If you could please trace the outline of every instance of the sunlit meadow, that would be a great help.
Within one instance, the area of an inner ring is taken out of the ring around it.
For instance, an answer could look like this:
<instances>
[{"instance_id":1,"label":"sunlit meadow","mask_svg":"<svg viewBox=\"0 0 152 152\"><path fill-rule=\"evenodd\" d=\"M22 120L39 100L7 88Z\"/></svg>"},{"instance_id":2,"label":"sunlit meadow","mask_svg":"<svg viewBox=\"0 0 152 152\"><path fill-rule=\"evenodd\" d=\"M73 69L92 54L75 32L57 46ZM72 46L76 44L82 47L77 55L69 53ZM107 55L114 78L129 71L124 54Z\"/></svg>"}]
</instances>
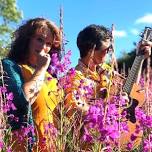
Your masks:
<instances>
[{"instance_id":1,"label":"sunlit meadow","mask_svg":"<svg viewBox=\"0 0 152 152\"><path fill-rule=\"evenodd\" d=\"M151 152L152 148L152 118L150 108L150 104L152 97L152 82L148 81L148 89L146 89L147 97L145 104L142 108L137 107L135 111L136 118L138 122L135 127L135 129L130 136L130 140L124 145L122 145L121 138L121 134L124 133L128 134L130 132L126 118L127 113L121 108L126 106L125 100L120 96L107 97L106 101L101 99L95 99L93 103L90 106L89 110L85 113L80 110L75 108L71 114L70 107L66 107L65 103L67 99L65 93L64 97L61 97L61 101L53 113L54 113L54 120L55 126L51 123L45 126L45 133L50 135L49 146L49 151L56 152L81 152L85 151L92 152L116 152L120 151L133 152ZM1 77L0 96L1 100L0 107L0 151L5 152L12 152L12 147L14 143L11 143L11 128L8 123L8 120L14 119L12 120L18 121L19 120L9 113L10 110L17 110L13 103L13 92L8 92L4 83L3 69L1 64ZM60 61L57 54L53 54L51 59L52 63L48 70L49 73L57 76L59 89L65 90L71 87L72 84L70 83L71 79L75 77L76 71L70 66L71 62L70 61L71 51L68 51L63 57ZM83 80L81 80L79 86L79 91L75 91L75 98L79 101L82 91L84 97L89 97L92 93L92 86L85 85ZM21 127L25 135L21 136L16 129L16 134L21 141L26 138L31 131L34 137L34 131L33 126L27 125L27 127ZM143 132L141 139L141 143L138 147L134 147L134 143L138 137L139 132ZM141 79L141 83L143 87L147 85L145 77L150 73L146 73ZM27 141L33 142L32 138ZM51 77L47 79L51 81ZM101 92L105 90L101 90Z\"/></svg>"}]
</instances>

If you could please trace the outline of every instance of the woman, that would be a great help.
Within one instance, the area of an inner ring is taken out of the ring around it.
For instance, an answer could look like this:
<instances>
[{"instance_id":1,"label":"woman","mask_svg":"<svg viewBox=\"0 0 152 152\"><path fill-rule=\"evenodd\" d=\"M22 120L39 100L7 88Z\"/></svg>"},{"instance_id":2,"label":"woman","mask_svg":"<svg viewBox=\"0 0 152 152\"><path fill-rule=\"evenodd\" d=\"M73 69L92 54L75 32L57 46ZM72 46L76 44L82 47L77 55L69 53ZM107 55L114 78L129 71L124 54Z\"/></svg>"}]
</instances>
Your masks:
<instances>
[{"instance_id":1,"label":"woman","mask_svg":"<svg viewBox=\"0 0 152 152\"><path fill-rule=\"evenodd\" d=\"M13 135L12 139L14 143L13 144L13 151L26 151L28 144L28 151L36 150L45 152L46 151L50 151L49 134L46 135L45 129L49 124L53 122L53 118L52 113L54 109L60 101L60 94L58 90L57 84L57 80L47 73L48 68L51 60L50 55L53 50L60 50L61 39L60 32L58 28L54 23L43 18L35 18L29 20L18 28L14 33L14 39L12 43L10 51L6 59L2 59L3 68L7 75L4 80L8 90L14 94L13 102L16 107L16 110L10 110L9 113L14 115L17 119L17 121L8 119L12 129ZM32 131L25 130L29 127L30 128L34 126L34 131L36 138L35 142L33 142L33 138ZM28 140L24 137L28 137ZM25 135L27 132L27 136Z\"/></svg>"}]
</instances>

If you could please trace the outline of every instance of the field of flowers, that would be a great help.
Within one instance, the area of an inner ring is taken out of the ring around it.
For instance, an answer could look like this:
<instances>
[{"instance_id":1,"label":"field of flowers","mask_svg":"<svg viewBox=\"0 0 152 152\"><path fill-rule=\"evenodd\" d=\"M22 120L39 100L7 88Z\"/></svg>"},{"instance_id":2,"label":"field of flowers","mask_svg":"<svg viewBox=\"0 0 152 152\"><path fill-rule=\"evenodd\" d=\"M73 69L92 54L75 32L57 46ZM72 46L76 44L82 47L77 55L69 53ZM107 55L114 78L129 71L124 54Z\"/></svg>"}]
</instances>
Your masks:
<instances>
[{"instance_id":1,"label":"field of flowers","mask_svg":"<svg viewBox=\"0 0 152 152\"><path fill-rule=\"evenodd\" d=\"M124 98L120 96L114 96L107 98L106 103L104 100L100 99L94 101L94 104L90 105L89 111L83 114L80 110L76 110L71 116L67 116L67 110L64 106L64 102L65 98L62 98L60 104L56 109L57 113L53 114L56 120L56 127L52 124L48 124L45 128L45 133L50 135L49 144L49 152L88 152L127 152L152 152L152 110L151 106L152 100L152 83L150 80L150 69L148 69L146 73L142 77L140 82L146 93L146 100L143 106L135 108L135 115L137 123L133 123L134 129L130 129L130 124L126 118L127 114L126 110L123 110L126 105ZM0 152L11 152L12 147L14 143L11 142L11 128L7 122L8 120L13 119L18 120L13 115L9 115L9 110L15 110L16 108L13 103L13 92L8 92L4 83L3 76L4 71L1 64L1 76L0 97L1 100L0 105ZM70 77L75 75L75 70L72 68L70 68L70 61L71 51L68 51L65 55L61 61L59 61L57 55L53 53L52 60L52 64L48 70L49 73L56 73L59 84L60 89L70 88L70 79L66 75L70 73ZM16 130L16 134L21 141L28 136L31 132L34 136L34 130L33 126L28 125L22 128L22 132L25 134L21 136ZM86 91L85 95L91 95L91 90L89 86L85 86L81 85L82 89ZM33 139L27 139L27 142L33 142ZM79 100L79 96L77 93L77 97Z\"/></svg>"}]
</instances>

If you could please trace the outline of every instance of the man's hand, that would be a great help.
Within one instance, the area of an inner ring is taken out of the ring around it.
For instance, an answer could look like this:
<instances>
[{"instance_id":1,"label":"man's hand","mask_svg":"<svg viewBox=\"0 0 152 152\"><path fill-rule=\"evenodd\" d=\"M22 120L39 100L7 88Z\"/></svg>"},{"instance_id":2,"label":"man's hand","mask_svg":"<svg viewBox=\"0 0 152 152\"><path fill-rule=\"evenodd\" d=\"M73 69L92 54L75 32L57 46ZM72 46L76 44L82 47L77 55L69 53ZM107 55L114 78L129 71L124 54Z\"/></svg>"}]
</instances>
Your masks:
<instances>
[{"instance_id":1,"label":"man's hand","mask_svg":"<svg viewBox=\"0 0 152 152\"><path fill-rule=\"evenodd\" d=\"M128 106L129 104L129 97L127 93L125 92L121 92L120 94L121 100L122 98L125 102L125 106Z\"/></svg>"},{"instance_id":2,"label":"man's hand","mask_svg":"<svg viewBox=\"0 0 152 152\"><path fill-rule=\"evenodd\" d=\"M149 41L144 42L146 41L143 41L139 42L139 43L137 47L137 55L144 55L144 57L145 59L149 57L151 54L151 52L152 42L147 42Z\"/></svg>"}]
</instances>

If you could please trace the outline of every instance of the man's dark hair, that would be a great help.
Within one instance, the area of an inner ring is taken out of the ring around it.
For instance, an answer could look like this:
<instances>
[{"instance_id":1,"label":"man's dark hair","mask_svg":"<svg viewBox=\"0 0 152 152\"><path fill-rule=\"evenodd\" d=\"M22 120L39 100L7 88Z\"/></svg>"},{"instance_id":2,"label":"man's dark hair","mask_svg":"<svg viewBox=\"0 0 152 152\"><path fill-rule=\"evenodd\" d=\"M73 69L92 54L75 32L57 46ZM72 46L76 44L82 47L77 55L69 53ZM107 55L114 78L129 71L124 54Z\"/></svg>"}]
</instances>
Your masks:
<instances>
[{"instance_id":1,"label":"man's dark hair","mask_svg":"<svg viewBox=\"0 0 152 152\"><path fill-rule=\"evenodd\" d=\"M91 48L92 50L95 45L96 45L95 51L96 50L97 50L101 49L102 45L102 41L106 40L107 39L111 38L111 33L109 29L101 25L97 25L93 24L91 25L90 25L86 27L81 31L80 32L78 35L77 40L77 45L79 49L80 53L80 57L82 58L86 56Z\"/></svg>"}]
</instances>

